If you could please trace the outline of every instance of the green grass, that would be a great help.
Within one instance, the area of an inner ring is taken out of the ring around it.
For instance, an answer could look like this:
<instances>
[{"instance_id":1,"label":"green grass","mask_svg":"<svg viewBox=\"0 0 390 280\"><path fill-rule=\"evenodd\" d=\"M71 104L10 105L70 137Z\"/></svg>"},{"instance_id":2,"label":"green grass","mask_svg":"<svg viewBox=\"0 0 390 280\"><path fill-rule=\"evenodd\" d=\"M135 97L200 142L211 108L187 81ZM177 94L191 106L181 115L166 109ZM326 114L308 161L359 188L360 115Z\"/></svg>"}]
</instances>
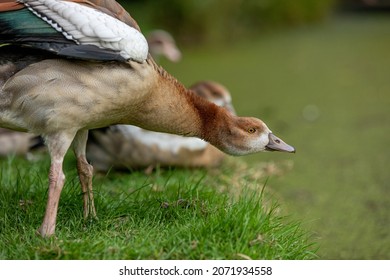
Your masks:
<instances>
[{"instance_id":1,"label":"green grass","mask_svg":"<svg viewBox=\"0 0 390 280\"><path fill-rule=\"evenodd\" d=\"M260 154L244 158L249 162L256 162L264 160L293 160L293 171L280 178L270 178L268 188L275 191L284 211L293 217L307 221L304 228L315 231L320 243L319 258L328 259L390 259L390 253L390 192L389 184L390 148L390 82L389 78L390 68L390 19L388 15L361 14L357 15L340 15L321 24L270 33L249 42L205 50L195 48L184 51L183 63L168 65L167 69L188 85L196 80L211 79L219 81L227 86L233 94L233 100L238 114L257 116L267 122L276 135L297 148L297 155Z\"/></svg>"},{"instance_id":2,"label":"green grass","mask_svg":"<svg viewBox=\"0 0 390 280\"><path fill-rule=\"evenodd\" d=\"M80 189L74 169L74 160L71 156L67 157L65 170L68 178L61 197L57 225L56 237L43 239L35 234L43 216L47 193L47 177L48 159L46 155L40 162L31 162L18 158L0 161L0 204L0 259L247 259L314 259L316 247L308 233L301 230L300 222L292 222L282 215L272 196L263 188L268 174L266 170L267 165L259 166L259 171L247 170L245 163L233 162L227 163L220 171L190 170L181 169L165 170L159 169L151 175L146 175L141 171L131 173L100 175L95 176L95 197L99 220L83 221ZM239 174L234 173L231 169L240 170Z\"/></svg>"}]
</instances>

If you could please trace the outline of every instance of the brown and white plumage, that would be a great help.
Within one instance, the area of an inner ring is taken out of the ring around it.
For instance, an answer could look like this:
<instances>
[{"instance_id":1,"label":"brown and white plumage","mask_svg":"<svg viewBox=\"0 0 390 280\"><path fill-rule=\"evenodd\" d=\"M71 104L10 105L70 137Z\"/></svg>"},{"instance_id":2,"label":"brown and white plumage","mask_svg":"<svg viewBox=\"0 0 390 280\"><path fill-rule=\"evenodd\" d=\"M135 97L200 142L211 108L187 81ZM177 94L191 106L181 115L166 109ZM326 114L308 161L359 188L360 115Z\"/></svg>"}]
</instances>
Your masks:
<instances>
[{"instance_id":1,"label":"brown and white plumage","mask_svg":"<svg viewBox=\"0 0 390 280\"><path fill-rule=\"evenodd\" d=\"M140 38L134 21L128 19L129 15L119 8L120 13L111 8L119 5L114 1L72 1L78 6L80 2L93 4L94 9L113 12L114 17L107 18L107 14L103 16L105 21L111 21L109 26L120 26L120 30L126 34L111 45L103 43L111 36L105 37L99 30L99 22L92 18L86 23L95 31L92 44L88 44L88 31L81 32L85 38L75 40L66 38L64 32L52 22L42 35L35 26L41 27L49 2L63 2L52 0L23 0L31 7L38 3L44 7L36 12L41 13L40 17L30 13L24 8L20 10L8 10L10 1L0 2L0 34L7 34L6 40L0 42L10 44L0 48L0 65L2 81L0 95L0 126L41 135L45 139L51 158L48 199L45 215L39 231L42 236L54 235L59 201L65 178L62 168L65 153L72 146L77 159L77 166L84 199L84 216L96 215L93 199L92 184L92 166L88 164L85 153L88 133L89 129L108 126L112 124L130 124L151 130L201 138L209 142L224 152L235 155L241 155L268 150L275 150L293 152L294 149L272 134L264 122L258 119L237 117L226 110L194 94L156 64L150 56L142 57L144 40L134 42L135 50L125 41L125 49L117 49L121 40ZM16 28L22 19L29 22L30 31ZM72 8L75 17L84 17L83 8ZM117 22L121 15L125 15L128 30ZM63 27L66 34L80 34L66 29L66 15ZM136 53L136 57L131 57L132 53ZM129 58L124 57L124 53L130 56Z\"/></svg>"},{"instance_id":2,"label":"brown and white plumage","mask_svg":"<svg viewBox=\"0 0 390 280\"><path fill-rule=\"evenodd\" d=\"M16 131L2 128L0 131L0 156L16 155L24 155L37 145L42 145L42 142L35 136L29 133ZM173 62L178 62L181 58L181 53L177 46L172 36L167 31L157 29L159 30L154 30L147 35L146 39L149 45L149 51L154 58L162 56ZM94 166L101 166L103 171L103 166L107 166L107 162L103 163L103 154L99 152L99 146L96 151L98 155L91 155L91 157L100 159L98 164L96 159ZM117 16L125 21L130 22L130 25L136 26L136 24L126 11L122 9L122 13ZM23 7L23 5L15 3L10 3L14 9ZM0 73L7 72L12 72L4 69L0 69ZM121 133L119 130L110 130L109 132L116 132ZM104 139L112 141L112 137L111 136ZM119 134L118 139L124 140ZM115 4L113 9L118 8ZM2 84L1 79L0 77L0 84ZM188 162L192 162L189 158ZM120 140L116 140L117 143ZM95 132L95 134L99 132Z\"/></svg>"},{"instance_id":3,"label":"brown and white plumage","mask_svg":"<svg viewBox=\"0 0 390 280\"><path fill-rule=\"evenodd\" d=\"M221 164L225 154L208 143L198 138L192 137L185 137L177 135L158 132L150 131L131 125L115 125L104 129L91 130L87 144L87 156L96 171L106 171L112 169L129 169L162 166L201 167L215 167ZM190 87L196 94L222 107L235 114L230 93L225 87L218 83L211 81L200 81Z\"/></svg>"}]
</instances>

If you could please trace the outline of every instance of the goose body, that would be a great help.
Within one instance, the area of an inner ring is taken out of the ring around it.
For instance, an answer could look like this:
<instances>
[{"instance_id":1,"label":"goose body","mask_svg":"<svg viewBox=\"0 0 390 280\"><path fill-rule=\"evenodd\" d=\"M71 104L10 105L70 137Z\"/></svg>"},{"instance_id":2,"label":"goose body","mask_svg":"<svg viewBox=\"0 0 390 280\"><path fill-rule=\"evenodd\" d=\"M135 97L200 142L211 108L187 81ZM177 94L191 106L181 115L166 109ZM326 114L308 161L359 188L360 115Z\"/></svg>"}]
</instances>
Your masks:
<instances>
[{"instance_id":1,"label":"goose body","mask_svg":"<svg viewBox=\"0 0 390 280\"><path fill-rule=\"evenodd\" d=\"M87 145L87 156L95 170L104 171L111 169L128 169L161 166L205 167L216 167L221 163L224 156L222 152L203 140L193 137L185 137L177 135L151 131L143 129L139 127L130 125L116 125L103 129L91 130ZM190 87L196 94L226 109L235 115L230 93L225 87L215 82L209 81L203 81L197 83Z\"/></svg>"},{"instance_id":2,"label":"goose body","mask_svg":"<svg viewBox=\"0 0 390 280\"><path fill-rule=\"evenodd\" d=\"M42 144L37 137L29 133L15 131L2 128L0 131L0 156L16 155L25 155L32 149ZM146 38L148 43L150 52L153 57L158 57L163 56L174 63L181 59L181 52L178 48L172 36L167 32L163 30L154 30L147 34ZM143 141L150 138L153 142L153 137L149 138L145 138L137 137L145 131L132 125L130 129L124 125L107 130L93 133L99 133L100 139L105 145L113 147L114 142L121 147L130 147L128 143L132 143L132 139ZM93 161L95 167L99 170L106 170L112 166L120 166L124 167L123 161L104 154L104 150L98 145L94 148L90 148L88 154ZM185 138L177 136L180 140L175 142L175 150L180 149L181 145L187 146L187 142L203 142L196 138L192 138L193 141L184 140ZM186 157L185 159L179 160L175 163L170 163L170 165L179 164L184 161L190 166L203 166L204 164L193 163L194 159ZM126 163L126 166L137 166L136 162L140 162L140 160L133 160L131 164ZM144 151L143 156L148 152L151 157L151 151ZM125 150L123 154L128 154L132 151ZM9 71L0 70L0 73L5 72L13 72ZM136 138L129 134L133 132ZM163 162L161 159L156 162ZM213 157L215 162L217 157ZM130 141L126 144L125 141ZM135 145L130 145L131 148Z\"/></svg>"},{"instance_id":3,"label":"goose body","mask_svg":"<svg viewBox=\"0 0 390 280\"><path fill-rule=\"evenodd\" d=\"M54 235L59 201L65 178L62 168L64 156L71 145L76 156L78 172L82 189L84 205L84 216L96 216L93 200L92 181L93 167L87 163L85 152L89 129L104 127L113 124L130 124L149 130L201 138L227 153L234 155L243 155L268 150L294 152L294 149L272 134L264 122L258 119L238 117L226 110L198 96L184 86L155 63L151 56L139 51L138 44L145 46L145 40L137 35L135 44L125 44L125 49L118 43L119 48L96 42L105 42L110 36L96 32L93 37L85 32L81 32L89 39L75 41L67 37L62 30L72 34L68 28L73 20L66 18L49 23L44 18L49 18L46 11L51 6L64 1L48 0L22 0L23 9L14 9L21 4L10 1L0 2L0 35L7 34L6 40L0 42L0 75L1 79L0 96L0 127L29 132L40 135L44 138L51 157L48 198L45 215L39 232L42 236ZM112 11L111 7L119 7L115 1L85 1L77 0L72 3L81 7L73 9L73 17L84 17L85 13L79 13L85 3L111 21L110 28L120 27L122 32L113 32L120 40L140 29L123 8L119 8L120 13ZM21 23L29 25L32 30L22 30L13 27ZM24 18L15 16L22 11L29 12ZM41 23L49 24L50 30L41 28ZM119 15L125 15L126 20L120 19ZM35 5L44 6L39 10ZM112 54L111 58L107 60L107 56ZM125 58L124 52L130 56ZM72 26L78 30L78 25ZM55 41L61 36L61 41ZM135 51L131 50L134 45Z\"/></svg>"}]
</instances>

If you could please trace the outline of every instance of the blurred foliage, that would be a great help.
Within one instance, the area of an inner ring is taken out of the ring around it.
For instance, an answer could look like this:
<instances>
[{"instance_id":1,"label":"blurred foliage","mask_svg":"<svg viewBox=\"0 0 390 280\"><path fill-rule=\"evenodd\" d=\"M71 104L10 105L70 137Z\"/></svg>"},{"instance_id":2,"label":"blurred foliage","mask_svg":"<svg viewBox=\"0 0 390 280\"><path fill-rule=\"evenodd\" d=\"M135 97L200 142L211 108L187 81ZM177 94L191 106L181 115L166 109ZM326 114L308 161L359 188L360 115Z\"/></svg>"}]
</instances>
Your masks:
<instances>
[{"instance_id":1,"label":"blurred foliage","mask_svg":"<svg viewBox=\"0 0 390 280\"><path fill-rule=\"evenodd\" d=\"M142 19L136 18L137 21L145 22L153 28L158 28L165 29L172 33L179 41L189 43L211 41L228 41L234 38L252 35L276 26L292 26L321 20L331 11L337 1L335 0L228 0L209 0L205 1L193 0L156 0L140 1L134 0L132 1L119 1L127 10L131 12L134 7L143 11L141 15Z\"/></svg>"}]
</instances>

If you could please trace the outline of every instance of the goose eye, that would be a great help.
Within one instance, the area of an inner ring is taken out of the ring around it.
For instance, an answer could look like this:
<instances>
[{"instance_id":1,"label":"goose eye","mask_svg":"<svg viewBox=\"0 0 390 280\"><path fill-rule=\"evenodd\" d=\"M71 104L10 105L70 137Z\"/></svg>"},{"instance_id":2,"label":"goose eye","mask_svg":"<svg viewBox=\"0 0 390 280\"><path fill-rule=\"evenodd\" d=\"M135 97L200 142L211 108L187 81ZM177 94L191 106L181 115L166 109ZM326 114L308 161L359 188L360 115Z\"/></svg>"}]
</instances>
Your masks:
<instances>
[{"instance_id":1,"label":"goose eye","mask_svg":"<svg viewBox=\"0 0 390 280\"><path fill-rule=\"evenodd\" d=\"M256 132L256 129L254 128L249 128L248 131L251 135L252 134Z\"/></svg>"}]
</instances>

